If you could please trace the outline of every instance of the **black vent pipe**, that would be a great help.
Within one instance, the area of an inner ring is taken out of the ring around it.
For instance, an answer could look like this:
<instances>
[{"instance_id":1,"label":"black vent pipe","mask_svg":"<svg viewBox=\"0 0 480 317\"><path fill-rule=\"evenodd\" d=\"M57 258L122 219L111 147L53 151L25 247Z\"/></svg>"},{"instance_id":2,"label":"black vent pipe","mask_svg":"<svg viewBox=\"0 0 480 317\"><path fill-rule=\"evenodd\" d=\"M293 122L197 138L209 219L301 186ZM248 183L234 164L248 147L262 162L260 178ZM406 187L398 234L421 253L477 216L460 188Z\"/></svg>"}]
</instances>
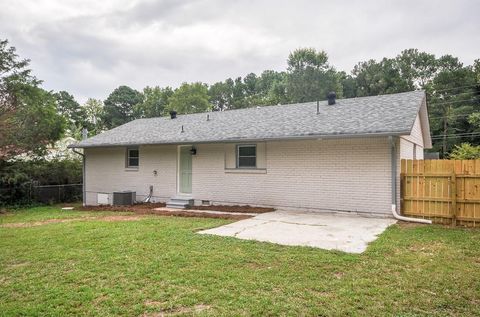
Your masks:
<instances>
[{"instance_id":1,"label":"black vent pipe","mask_svg":"<svg viewBox=\"0 0 480 317\"><path fill-rule=\"evenodd\" d=\"M334 92L330 92L327 94L328 104L329 105L334 105L336 102L336 93Z\"/></svg>"}]
</instances>

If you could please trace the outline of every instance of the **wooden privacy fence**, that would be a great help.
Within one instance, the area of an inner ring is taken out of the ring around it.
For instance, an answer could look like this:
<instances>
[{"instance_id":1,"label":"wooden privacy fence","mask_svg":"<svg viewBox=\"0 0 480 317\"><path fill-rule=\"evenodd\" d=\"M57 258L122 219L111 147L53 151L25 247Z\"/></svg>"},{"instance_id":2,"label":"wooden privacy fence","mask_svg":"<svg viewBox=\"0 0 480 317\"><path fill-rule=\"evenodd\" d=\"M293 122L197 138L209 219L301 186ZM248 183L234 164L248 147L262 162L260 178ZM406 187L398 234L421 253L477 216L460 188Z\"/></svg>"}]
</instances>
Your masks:
<instances>
[{"instance_id":1,"label":"wooden privacy fence","mask_svg":"<svg viewBox=\"0 0 480 317\"><path fill-rule=\"evenodd\" d=\"M404 215L431 219L435 222L455 225L480 226L480 160L401 160L401 210Z\"/></svg>"}]
</instances>

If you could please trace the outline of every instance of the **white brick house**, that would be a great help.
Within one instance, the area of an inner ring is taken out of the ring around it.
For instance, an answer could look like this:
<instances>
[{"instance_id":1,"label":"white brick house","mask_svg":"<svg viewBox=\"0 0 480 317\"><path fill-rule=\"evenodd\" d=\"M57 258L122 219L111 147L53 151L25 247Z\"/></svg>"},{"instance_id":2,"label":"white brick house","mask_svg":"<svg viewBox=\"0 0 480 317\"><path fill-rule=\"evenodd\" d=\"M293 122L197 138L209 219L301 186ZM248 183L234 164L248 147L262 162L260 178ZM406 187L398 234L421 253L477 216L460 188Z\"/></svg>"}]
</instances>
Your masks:
<instances>
[{"instance_id":1,"label":"white brick house","mask_svg":"<svg viewBox=\"0 0 480 317\"><path fill-rule=\"evenodd\" d=\"M168 117L136 120L71 146L84 149L84 181L85 187L84 204L95 205L106 201L111 202L113 191L135 190L139 201L144 199L153 185L153 201L166 201L176 196L194 200L196 205L205 201L216 204L245 204L314 211L344 211L364 213L390 214L392 204L398 204L398 175L400 158L423 158L423 149L431 147L428 118L424 91L338 100L331 106L324 102L274 106Z\"/></svg>"}]
</instances>

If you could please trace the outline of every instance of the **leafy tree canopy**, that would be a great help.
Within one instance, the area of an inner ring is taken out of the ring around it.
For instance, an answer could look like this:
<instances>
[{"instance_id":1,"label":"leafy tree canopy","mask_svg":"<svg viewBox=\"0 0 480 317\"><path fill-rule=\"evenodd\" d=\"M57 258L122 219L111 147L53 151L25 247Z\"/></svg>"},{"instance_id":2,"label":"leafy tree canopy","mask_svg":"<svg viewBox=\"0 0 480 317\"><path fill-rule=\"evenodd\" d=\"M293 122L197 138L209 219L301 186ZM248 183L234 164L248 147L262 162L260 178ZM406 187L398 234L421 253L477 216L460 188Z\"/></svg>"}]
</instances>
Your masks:
<instances>
[{"instance_id":1,"label":"leafy tree canopy","mask_svg":"<svg viewBox=\"0 0 480 317\"><path fill-rule=\"evenodd\" d=\"M142 102L143 98L141 93L127 86L120 86L114 90L104 102L103 121L106 128L110 129L128 122L136 118L134 109L136 105Z\"/></svg>"},{"instance_id":2,"label":"leafy tree canopy","mask_svg":"<svg viewBox=\"0 0 480 317\"><path fill-rule=\"evenodd\" d=\"M83 106L85 112L86 120L86 126L88 130L90 135L95 135L101 132L104 128L102 120L103 114L103 108L104 106L102 101L97 99L89 98Z\"/></svg>"},{"instance_id":3,"label":"leafy tree canopy","mask_svg":"<svg viewBox=\"0 0 480 317\"><path fill-rule=\"evenodd\" d=\"M69 93L65 91L61 91L55 94L57 105L57 110L66 120L68 124L68 128L72 131L76 130L82 127L86 124L86 112L84 108L75 100L74 96Z\"/></svg>"},{"instance_id":4,"label":"leafy tree canopy","mask_svg":"<svg viewBox=\"0 0 480 317\"><path fill-rule=\"evenodd\" d=\"M174 92L172 88L170 87L161 88L157 86L155 87L148 87L148 86L143 89L143 101L136 105L135 110L135 116L138 118L144 118L159 117L165 115L166 108L169 102L170 97L172 96Z\"/></svg>"},{"instance_id":5,"label":"leafy tree canopy","mask_svg":"<svg viewBox=\"0 0 480 317\"><path fill-rule=\"evenodd\" d=\"M49 144L52 144L62 136L65 126L65 120L56 111L56 100L53 94L38 87L42 83L33 76L28 68L29 60L19 58L14 47L10 47L7 40L1 40L0 45L0 160L8 160L20 154L43 154Z\"/></svg>"},{"instance_id":6,"label":"leafy tree canopy","mask_svg":"<svg viewBox=\"0 0 480 317\"><path fill-rule=\"evenodd\" d=\"M305 102L319 100L324 100L330 91L335 91L340 99L343 93L341 85L341 76L336 72L334 68L328 65L328 57L326 53L322 51L317 52L314 48L304 48L296 50L290 54L287 61L288 67L288 74L286 88L289 98L293 102Z\"/></svg>"},{"instance_id":7,"label":"leafy tree canopy","mask_svg":"<svg viewBox=\"0 0 480 317\"><path fill-rule=\"evenodd\" d=\"M207 85L199 82L195 83L184 83L178 88L175 91L169 99L169 102L167 108L168 111L174 110L181 114L186 114L204 112L212 109L209 102L209 98Z\"/></svg>"}]
</instances>

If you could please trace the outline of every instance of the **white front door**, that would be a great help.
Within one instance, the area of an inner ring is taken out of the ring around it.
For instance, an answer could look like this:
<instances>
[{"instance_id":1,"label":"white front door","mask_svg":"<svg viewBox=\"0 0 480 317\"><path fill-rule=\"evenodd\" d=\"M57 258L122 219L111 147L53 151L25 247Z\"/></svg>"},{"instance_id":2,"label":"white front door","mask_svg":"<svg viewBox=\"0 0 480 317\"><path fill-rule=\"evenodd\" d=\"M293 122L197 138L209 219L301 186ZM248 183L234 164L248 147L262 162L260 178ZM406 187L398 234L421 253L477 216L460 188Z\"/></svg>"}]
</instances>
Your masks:
<instances>
[{"instance_id":1,"label":"white front door","mask_svg":"<svg viewBox=\"0 0 480 317\"><path fill-rule=\"evenodd\" d=\"M179 146L178 172L179 188L179 193L190 194L192 191L192 156L190 152L191 146Z\"/></svg>"}]
</instances>

